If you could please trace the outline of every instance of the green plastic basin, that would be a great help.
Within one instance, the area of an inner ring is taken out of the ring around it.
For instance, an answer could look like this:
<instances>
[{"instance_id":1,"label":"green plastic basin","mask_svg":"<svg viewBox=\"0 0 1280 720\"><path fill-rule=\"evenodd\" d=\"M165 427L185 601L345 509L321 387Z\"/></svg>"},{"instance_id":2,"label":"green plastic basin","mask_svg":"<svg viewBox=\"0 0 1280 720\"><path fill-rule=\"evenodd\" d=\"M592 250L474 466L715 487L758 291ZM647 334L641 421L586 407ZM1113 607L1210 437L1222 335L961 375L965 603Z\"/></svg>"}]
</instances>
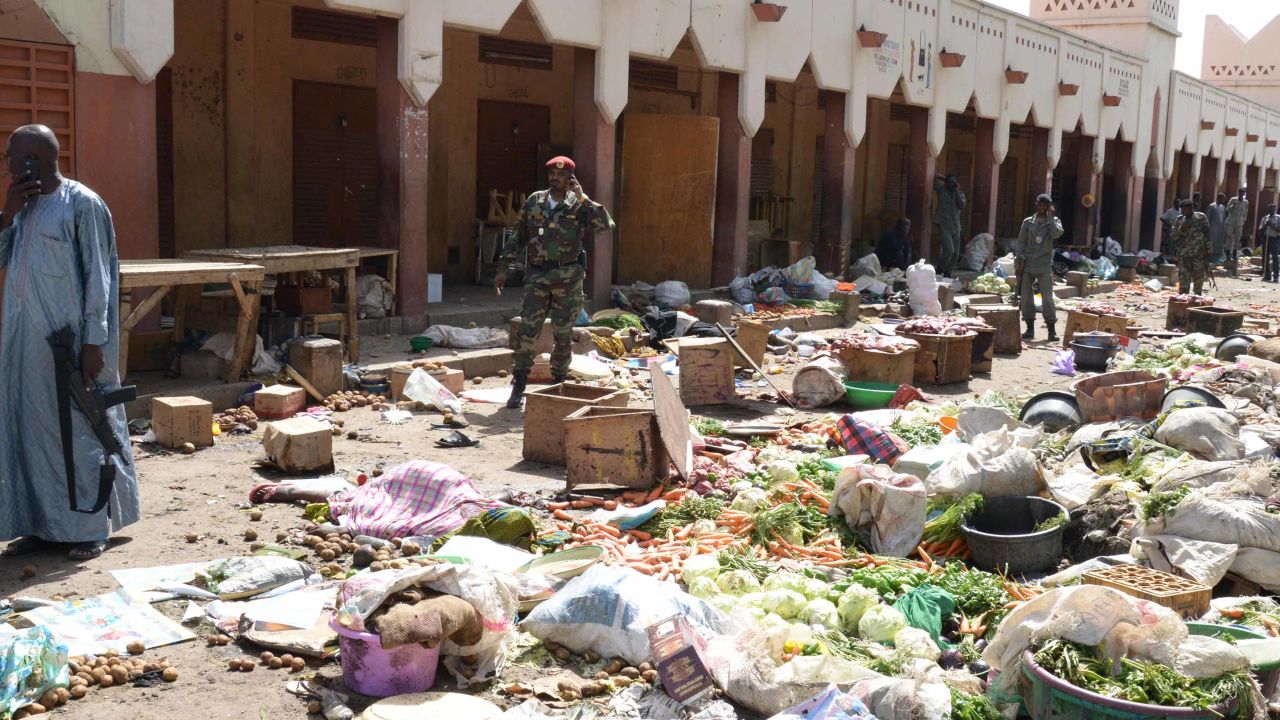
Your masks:
<instances>
[{"instance_id":1,"label":"green plastic basin","mask_svg":"<svg viewBox=\"0 0 1280 720\"><path fill-rule=\"evenodd\" d=\"M853 381L844 383L848 404L858 409L879 409L887 406L899 388L899 385L864 381Z\"/></svg>"}]
</instances>

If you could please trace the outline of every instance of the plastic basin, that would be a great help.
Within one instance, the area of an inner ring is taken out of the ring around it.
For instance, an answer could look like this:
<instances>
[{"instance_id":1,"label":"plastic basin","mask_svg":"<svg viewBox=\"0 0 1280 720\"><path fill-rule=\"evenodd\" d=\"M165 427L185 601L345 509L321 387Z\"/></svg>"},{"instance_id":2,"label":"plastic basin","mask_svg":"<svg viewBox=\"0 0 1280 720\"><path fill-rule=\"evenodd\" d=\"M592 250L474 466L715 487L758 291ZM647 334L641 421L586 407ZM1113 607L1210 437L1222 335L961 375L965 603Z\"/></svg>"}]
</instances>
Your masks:
<instances>
[{"instance_id":1,"label":"plastic basin","mask_svg":"<svg viewBox=\"0 0 1280 720\"><path fill-rule=\"evenodd\" d=\"M434 684L440 652L439 647L428 649L419 644L411 644L391 649L382 649L379 636L371 633L354 631L339 624L335 618L329 626L338 634L341 664L345 686L362 695L379 698L428 691Z\"/></svg>"},{"instance_id":2,"label":"plastic basin","mask_svg":"<svg viewBox=\"0 0 1280 720\"><path fill-rule=\"evenodd\" d=\"M1269 638L1264 633L1248 628L1231 625L1219 625L1210 623L1188 622L1186 624L1189 634L1194 635L1212 637L1228 637L1238 640L1259 640ZM1268 664L1255 665L1252 669L1258 680L1263 695L1268 698L1272 697L1280 679L1280 663L1266 663Z\"/></svg>"},{"instance_id":3,"label":"plastic basin","mask_svg":"<svg viewBox=\"0 0 1280 720\"><path fill-rule=\"evenodd\" d=\"M1032 690L1023 694L1031 716L1035 720L1047 720L1061 718L1104 718L1110 720L1140 720L1164 718L1175 719L1218 719L1232 716L1235 704L1204 710L1143 704L1107 697L1077 687L1053 675L1036 663L1032 652L1028 650L1022 654L1024 675L1030 684Z\"/></svg>"},{"instance_id":4,"label":"plastic basin","mask_svg":"<svg viewBox=\"0 0 1280 720\"><path fill-rule=\"evenodd\" d=\"M1120 351L1118 347L1101 347L1079 343L1073 340L1070 345L1075 354L1075 364L1077 369L1095 371L1105 371L1109 360Z\"/></svg>"},{"instance_id":5,"label":"plastic basin","mask_svg":"<svg viewBox=\"0 0 1280 720\"><path fill-rule=\"evenodd\" d=\"M1046 391L1031 398L1025 403L1019 414L1019 420L1031 426L1043 426L1047 432L1054 433L1064 429L1076 429L1085 422L1079 406L1073 394L1060 391Z\"/></svg>"},{"instance_id":6,"label":"plastic basin","mask_svg":"<svg viewBox=\"0 0 1280 720\"><path fill-rule=\"evenodd\" d=\"M1136 254L1118 254L1116 257L1116 264L1118 268L1138 268L1140 257Z\"/></svg>"},{"instance_id":7,"label":"plastic basin","mask_svg":"<svg viewBox=\"0 0 1280 720\"><path fill-rule=\"evenodd\" d=\"M410 343L411 347L414 352L421 352L429 349L433 346L434 342L432 338L424 336L415 336L410 339Z\"/></svg>"},{"instance_id":8,"label":"plastic basin","mask_svg":"<svg viewBox=\"0 0 1280 720\"><path fill-rule=\"evenodd\" d=\"M851 406L861 409L876 409L886 407L899 389L900 385L863 381L850 381L844 383L847 401Z\"/></svg>"},{"instance_id":9,"label":"plastic basin","mask_svg":"<svg viewBox=\"0 0 1280 720\"><path fill-rule=\"evenodd\" d=\"M1036 532L1036 525L1055 516L1068 514L1066 508L1054 501L1032 496L1006 496L986 499L983 508L961 524L973 561L980 569L1014 575L1038 572L1055 567L1063 556L1062 543L1063 525Z\"/></svg>"}]
</instances>

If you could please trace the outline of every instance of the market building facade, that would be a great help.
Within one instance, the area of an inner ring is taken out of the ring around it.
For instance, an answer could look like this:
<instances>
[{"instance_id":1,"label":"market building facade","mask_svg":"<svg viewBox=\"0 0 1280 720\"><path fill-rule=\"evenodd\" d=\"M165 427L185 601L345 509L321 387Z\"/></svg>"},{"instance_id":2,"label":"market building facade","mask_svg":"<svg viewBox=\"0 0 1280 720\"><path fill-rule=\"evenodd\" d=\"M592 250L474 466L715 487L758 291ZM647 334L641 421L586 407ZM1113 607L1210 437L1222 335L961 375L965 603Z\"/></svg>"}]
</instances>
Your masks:
<instances>
[{"instance_id":1,"label":"market building facade","mask_svg":"<svg viewBox=\"0 0 1280 720\"><path fill-rule=\"evenodd\" d=\"M541 161L571 153L585 190L612 209L619 227L593 241L589 295L600 302L611 284L679 279L697 288L721 285L752 269L813 254L823 270L837 272L901 216L912 219L920 255L935 247L933 174L954 172L969 197L961 233L1012 237L1037 193L1052 191L1074 245L1109 235L1131 250L1158 246L1158 216L1176 197L1248 187L1254 213L1274 197L1280 163L1280 109L1172 70L1178 5L1172 0L1043 0L1027 17L972 0L503 0L11 0L0 11L0 131L35 120L58 130L71 173L98 189L113 209L124 257L176 257L199 249L293 244L397 249L401 316L414 330L427 320L427 273L460 283L481 280L521 195L542 186Z\"/></svg>"}]
</instances>

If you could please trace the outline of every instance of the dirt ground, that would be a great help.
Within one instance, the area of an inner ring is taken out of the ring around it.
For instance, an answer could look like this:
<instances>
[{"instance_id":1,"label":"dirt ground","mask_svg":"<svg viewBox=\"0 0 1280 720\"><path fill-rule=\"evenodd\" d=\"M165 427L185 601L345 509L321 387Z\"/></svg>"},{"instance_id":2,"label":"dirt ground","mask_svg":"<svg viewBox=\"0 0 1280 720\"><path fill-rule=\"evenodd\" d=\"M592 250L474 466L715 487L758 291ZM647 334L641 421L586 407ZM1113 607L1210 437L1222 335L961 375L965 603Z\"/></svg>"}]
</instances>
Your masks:
<instances>
[{"instance_id":1,"label":"dirt ground","mask_svg":"<svg viewBox=\"0 0 1280 720\"><path fill-rule=\"evenodd\" d=\"M298 506L262 505L265 515L259 523L249 521L247 498L250 487L279 475L253 466L260 454L260 432L253 436L223 436L215 446L190 456L157 452L153 446L134 446L142 495L143 519L120 534L101 558L78 564L53 551L20 560L0 560L0 595L87 597L116 589L109 570L207 560L249 552L241 534L252 526L264 540L273 540L277 531L305 525ZM286 672L259 667L252 673L228 673L226 660L246 654L259 654L251 645L209 648L201 640L149 651L147 657L167 657L181 671L178 682L157 688L120 687L94 690L90 695L55 712L69 718L122 717L163 720L180 717L229 720L305 717L305 703L285 692ZM522 461L522 414L496 405L473 405L467 410L471 434L483 441L477 448L442 450L432 444L447 432L429 427L439 414L425 414L397 427L380 422L375 412L362 408L343 414L347 429L369 434L367 439L334 438L334 452L337 469L353 474L419 457L448 463L474 478L482 490L496 492L510 488L550 494L563 486L562 469ZM996 356L993 372L961 385L921 388L932 397L962 397L992 389L1015 395L1068 386L1073 379L1050 374L1049 368L1057 348L1043 341L1044 329L1038 327L1038 340L1027 345L1020 356ZM1280 308L1280 287L1255 281L1218 280L1217 304L1274 313ZM1165 297L1126 287L1119 292L1090 299L1119 304L1150 327L1163 327ZM760 418L778 412L778 404L748 401L739 406L698 409L703 415L729 420ZM185 600L157 604L169 617L180 618ZM336 663L330 662L308 668L330 678L341 675ZM526 679L532 671L518 668L502 680ZM797 365L788 365L780 383L787 387ZM23 565L34 564L36 576L23 580ZM490 377L481 387L503 386L508 381ZM201 534L198 543L187 543L183 538L189 531ZM210 627L192 628L199 635Z\"/></svg>"}]
</instances>

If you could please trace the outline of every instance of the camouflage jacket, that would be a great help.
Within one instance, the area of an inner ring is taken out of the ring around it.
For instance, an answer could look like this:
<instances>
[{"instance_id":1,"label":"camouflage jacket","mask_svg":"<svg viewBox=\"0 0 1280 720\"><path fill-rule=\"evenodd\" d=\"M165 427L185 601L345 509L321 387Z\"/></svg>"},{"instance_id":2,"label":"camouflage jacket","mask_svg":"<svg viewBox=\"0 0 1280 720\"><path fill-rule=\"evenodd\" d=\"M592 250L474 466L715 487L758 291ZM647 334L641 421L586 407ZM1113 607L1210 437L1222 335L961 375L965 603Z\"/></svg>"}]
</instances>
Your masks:
<instances>
[{"instance_id":1,"label":"camouflage jacket","mask_svg":"<svg viewBox=\"0 0 1280 720\"><path fill-rule=\"evenodd\" d=\"M1180 215L1174 225L1172 237L1176 251L1177 257L1200 258L1207 256L1210 250L1209 239L1209 222L1207 216L1200 212L1194 212L1190 218Z\"/></svg>"},{"instance_id":2,"label":"camouflage jacket","mask_svg":"<svg viewBox=\"0 0 1280 720\"><path fill-rule=\"evenodd\" d=\"M585 242L596 233L612 230L616 225L607 210L600 204L588 199L584 204L576 194L567 194L565 200L552 209L549 190L540 190L530 195L519 213L513 234L504 247L501 264L508 267L518 262L522 252L526 253L526 278L541 278L562 275L568 280L576 267L585 267Z\"/></svg>"}]
</instances>

